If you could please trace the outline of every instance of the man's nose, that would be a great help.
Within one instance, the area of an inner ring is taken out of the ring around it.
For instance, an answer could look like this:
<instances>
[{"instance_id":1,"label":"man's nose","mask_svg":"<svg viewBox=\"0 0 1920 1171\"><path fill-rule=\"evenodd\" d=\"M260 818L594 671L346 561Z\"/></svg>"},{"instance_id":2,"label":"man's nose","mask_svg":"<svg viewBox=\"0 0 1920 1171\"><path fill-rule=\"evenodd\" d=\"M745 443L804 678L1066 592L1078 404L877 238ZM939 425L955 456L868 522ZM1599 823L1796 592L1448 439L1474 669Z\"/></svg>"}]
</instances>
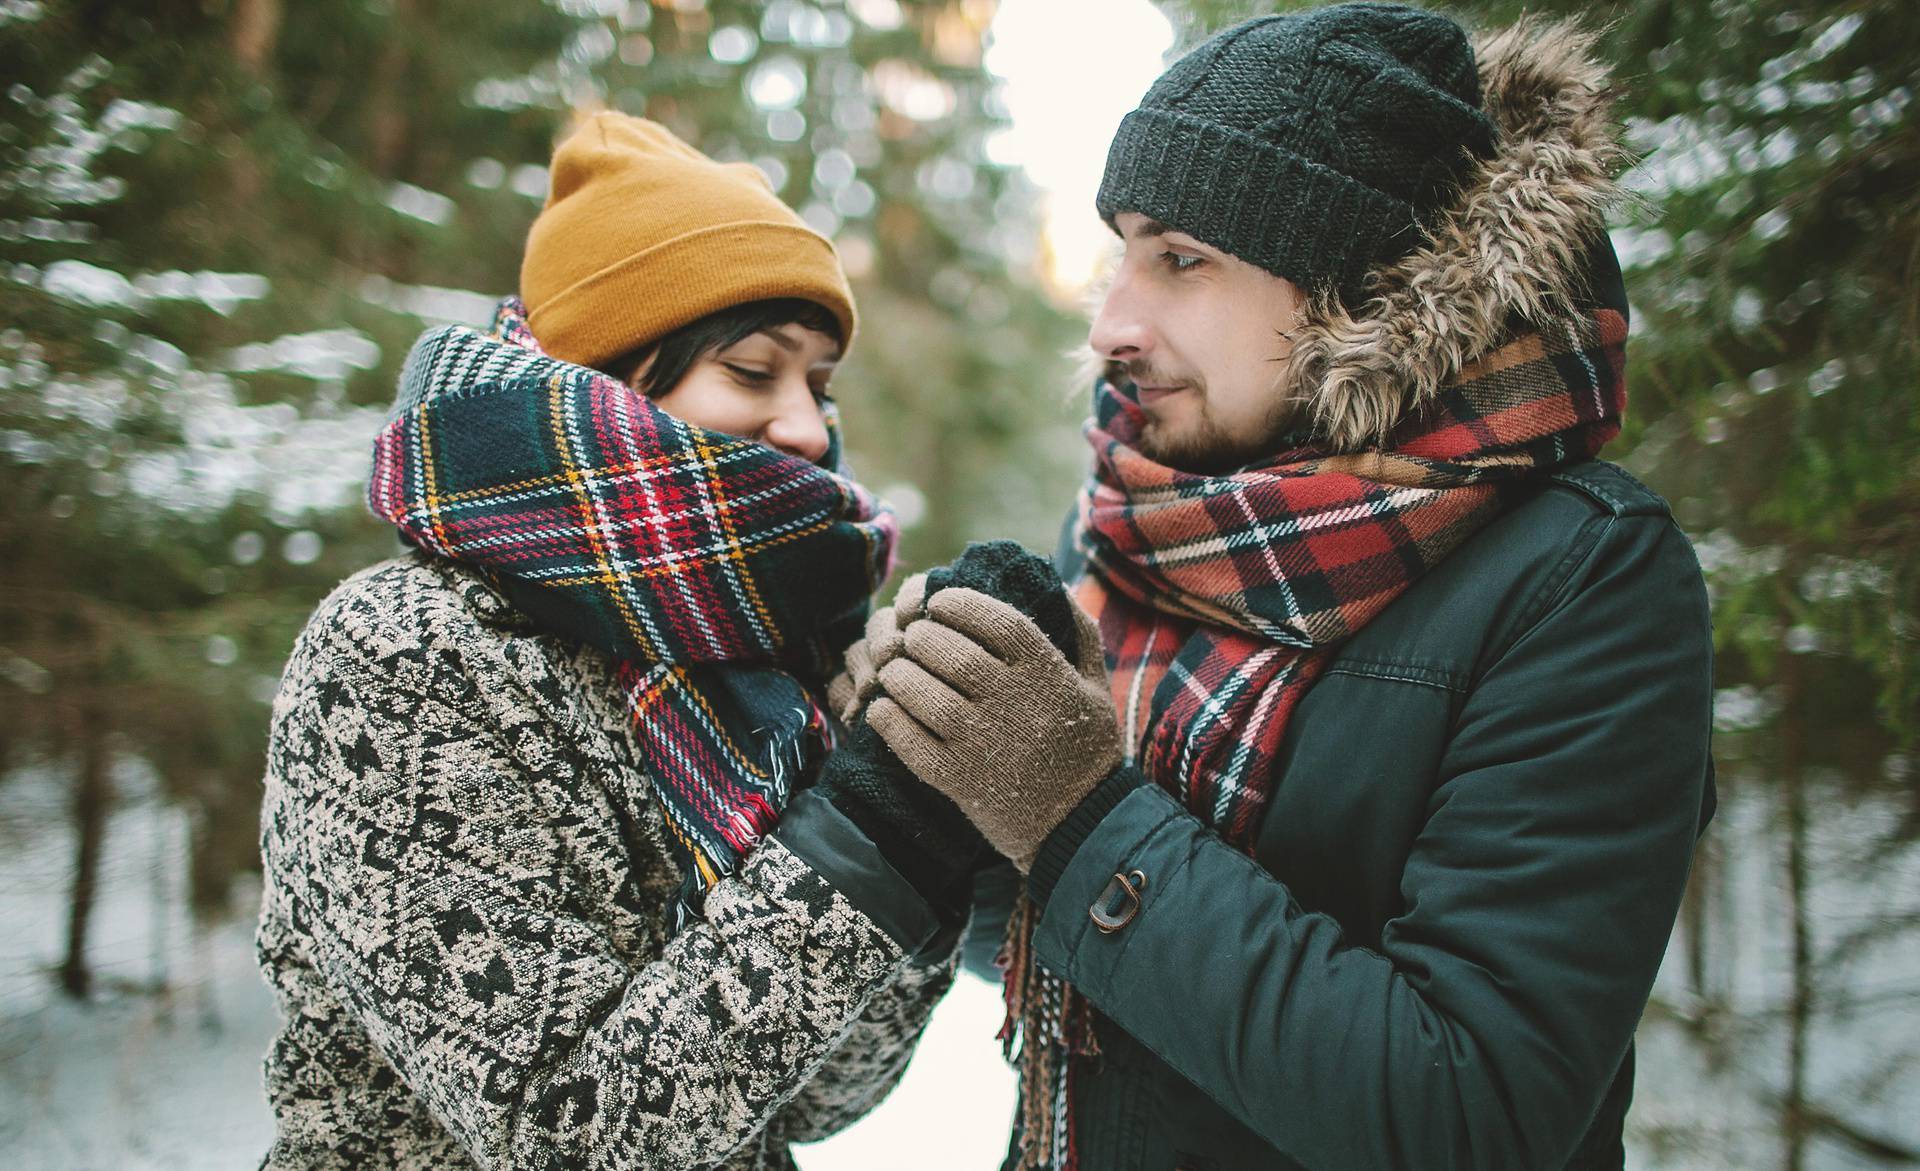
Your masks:
<instances>
[{"instance_id":1,"label":"man's nose","mask_svg":"<svg viewBox=\"0 0 1920 1171\"><path fill-rule=\"evenodd\" d=\"M1125 361L1148 356L1151 348L1151 334L1134 284L1124 266L1114 275L1090 329L1088 341L1090 347L1100 358L1112 361Z\"/></svg>"},{"instance_id":2,"label":"man's nose","mask_svg":"<svg viewBox=\"0 0 1920 1171\"><path fill-rule=\"evenodd\" d=\"M799 386L784 388L776 404L776 409L759 436L760 441L785 453L816 463L826 454L829 441L822 404L813 396L812 389L803 383Z\"/></svg>"}]
</instances>

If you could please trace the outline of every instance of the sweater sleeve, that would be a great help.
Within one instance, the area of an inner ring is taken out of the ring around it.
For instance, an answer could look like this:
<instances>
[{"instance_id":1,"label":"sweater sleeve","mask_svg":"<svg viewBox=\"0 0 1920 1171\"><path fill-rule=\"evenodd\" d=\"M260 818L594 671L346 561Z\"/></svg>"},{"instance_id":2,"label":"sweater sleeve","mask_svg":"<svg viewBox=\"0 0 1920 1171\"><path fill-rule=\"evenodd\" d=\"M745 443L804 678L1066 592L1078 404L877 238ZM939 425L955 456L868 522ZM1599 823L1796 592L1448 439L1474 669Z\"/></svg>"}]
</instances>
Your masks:
<instances>
[{"instance_id":1,"label":"sweater sleeve","mask_svg":"<svg viewBox=\"0 0 1920 1171\"><path fill-rule=\"evenodd\" d=\"M950 951L945 956L910 961L900 969L899 977L875 994L835 1047L826 1062L782 1110L771 1126L775 1139L793 1144L826 1140L870 1113L899 1083L936 1004L951 986L958 952Z\"/></svg>"},{"instance_id":2,"label":"sweater sleeve","mask_svg":"<svg viewBox=\"0 0 1920 1171\"><path fill-rule=\"evenodd\" d=\"M1541 618L1490 666L1461 706L1422 827L1401 874L1402 909L1372 946L1357 946L1328 915L1303 909L1281 881L1211 833L1155 785L1132 789L1080 839L1046 902L1035 953L1119 1025L1276 1148L1306 1167L1538 1168L1564 1166L1622 1061L1657 970L1685 882L1706 785L1711 656L1704 590L1686 540L1664 519L1615 518ZM1111 935L1092 930L1088 912L1116 873L1144 875L1137 913Z\"/></svg>"},{"instance_id":3,"label":"sweater sleeve","mask_svg":"<svg viewBox=\"0 0 1920 1171\"><path fill-rule=\"evenodd\" d=\"M478 1164L488 1168L683 1168L717 1163L760 1133L870 1015L876 991L899 981L904 948L797 855L770 838L706 897L705 918L677 934L653 963L623 962L601 925L573 910L567 843L524 782L524 770L556 767L550 742L492 718L476 688L403 686L348 644L310 631L294 657L277 711L264 857L309 942L309 960L363 1026L378 1051Z\"/></svg>"},{"instance_id":4,"label":"sweater sleeve","mask_svg":"<svg viewBox=\"0 0 1920 1171\"><path fill-rule=\"evenodd\" d=\"M868 1114L898 1083L937 1002L951 985L962 925L943 926L924 901L853 822L816 788L797 793L786 807L774 836L835 886L902 945L915 947L893 981L877 991L813 1078L809 1079L769 1127L777 1141L804 1143L826 1139Z\"/></svg>"}]
</instances>

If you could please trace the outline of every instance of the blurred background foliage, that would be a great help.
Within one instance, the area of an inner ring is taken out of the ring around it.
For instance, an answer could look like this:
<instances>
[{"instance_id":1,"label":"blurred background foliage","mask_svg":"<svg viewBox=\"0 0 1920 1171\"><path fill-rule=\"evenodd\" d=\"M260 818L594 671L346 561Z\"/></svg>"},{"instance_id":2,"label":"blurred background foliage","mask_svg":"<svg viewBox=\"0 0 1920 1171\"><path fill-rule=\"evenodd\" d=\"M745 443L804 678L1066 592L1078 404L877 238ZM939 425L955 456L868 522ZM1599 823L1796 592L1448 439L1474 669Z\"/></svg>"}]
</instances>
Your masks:
<instances>
[{"instance_id":1,"label":"blurred background foliage","mask_svg":"<svg viewBox=\"0 0 1920 1171\"><path fill-rule=\"evenodd\" d=\"M1046 548L1084 462L1069 352L1085 328L1063 293L1043 286L1034 191L1020 173L989 162L985 142L1006 116L981 56L996 0L563 0L505 5L459 0L158 0L152 3L0 0L0 711L0 804L12 775L34 767L70 778L77 851L58 981L75 997L88 992L87 927L118 757L143 759L190 818L192 903L209 916L227 908L232 878L251 867L267 708L290 640L331 583L395 548L358 504L365 449L412 337L444 320L478 324L514 285L522 237L545 192L544 162L572 109L611 107L659 119L714 156L753 160L811 224L835 238L856 281L864 328L838 386L856 469L901 509L909 568L947 559L969 538L1009 535ZM1789 1152L1853 1125L1810 1099L1804 1082L1824 962L1850 962L1873 941L1823 940L1811 910L1810 794L1871 792L1899 813L1859 850L1885 858L1920 829L1920 506L1920 7L1907 0L1472 0L1451 6L1470 25L1530 14L1582 17L1616 66L1639 200L1614 226L1635 310L1627 433L1610 453L1671 498L1711 577L1718 644L1723 795L1764 784L1785 874L1787 1062L1778 1079ZM1683 924L1687 985L1670 1009L1697 1033L1724 1029L1735 974L1709 953L1719 870L1711 835ZM1182 47L1233 20L1277 9L1240 0L1165 0ZM1854 1146L1894 1141L1854 1129Z\"/></svg>"}]
</instances>

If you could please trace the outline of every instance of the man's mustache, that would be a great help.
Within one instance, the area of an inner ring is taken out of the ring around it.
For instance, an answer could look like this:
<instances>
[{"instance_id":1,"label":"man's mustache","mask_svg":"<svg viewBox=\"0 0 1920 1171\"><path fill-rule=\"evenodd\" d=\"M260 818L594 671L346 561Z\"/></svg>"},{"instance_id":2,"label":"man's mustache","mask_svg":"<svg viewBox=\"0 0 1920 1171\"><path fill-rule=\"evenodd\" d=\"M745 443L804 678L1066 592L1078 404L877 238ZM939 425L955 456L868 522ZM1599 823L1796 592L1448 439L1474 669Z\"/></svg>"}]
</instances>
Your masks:
<instances>
[{"instance_id":1,"label":"man's mustache","mask_svg":"<svg viewBox=\"0 0 1920 1171\"><path fill-rule=\"evenodd\" d=\"M1105 375L1109 382L1117 385L1123 382L1130 382L1137 386L1145 386L1161 388L1197 386L1199 380L1189 377L1178 376L1155 368L1140 359L1126 361L1110 360L1106 363Z\"/></svg>"}]
</instances>

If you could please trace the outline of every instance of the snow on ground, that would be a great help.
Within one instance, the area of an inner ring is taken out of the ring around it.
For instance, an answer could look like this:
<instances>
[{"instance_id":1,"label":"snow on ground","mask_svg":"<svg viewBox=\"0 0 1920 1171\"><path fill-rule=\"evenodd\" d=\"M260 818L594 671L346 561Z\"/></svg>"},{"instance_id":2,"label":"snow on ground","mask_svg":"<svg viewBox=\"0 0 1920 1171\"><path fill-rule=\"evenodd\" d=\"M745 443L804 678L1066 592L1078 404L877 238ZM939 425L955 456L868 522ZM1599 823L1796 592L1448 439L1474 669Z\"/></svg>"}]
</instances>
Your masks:
<instances>
[{"instance_id":1,"label":"snow on ground","mask_svg":"<svg viewBox=\"0 0 1920 1171\"><path fill-rule=\"evenodd\" d=\"M255 1167L266 1146L271 1127L259 1086L259 1061L275 1023L275 1006L252 961L249 923L239 917L211 931L194 931L184 907L186 826L184 815L152 799L148 778L135 768L121 768L115 781L127 803L110 821L91 939L96 988L91 1002L77 1005L56 993L53 975L61 954L73 842L64 820L66 796L56 778L30 772L7 780L0 824L0 932L6 941L0 962L0 1144L7 1166L22 1171L129 1171Z\"/></svg>"},{"instance_id":2,"label":"snow on ground","mask_svg":"<svg viewBox=\"0 0 1920 1171\"><path fill-rule=\"evenodd\" d=\"M210 930L196 932L183 908L185 819L152 797L150 778L130 765L116 779L124 805L110 823L92 953L99 984L92 1002L78 1006L57 996L51 975L60 955L72 844L62 780L32 771L0 781L0 1165L11 1171L224 1171L255 1167L271 1133L258 1070L277 1021L271 998L253 966L250 935L255 891L239 891L232 917ZM1692 1006L1673 948L1654 1009L1640 1031L1639 1079L1629 1138L1629 1166L1640 1169L1743 1168L1777 1163L1786 965L1779 853L1769 794L1730 786L1709 843L1726 860L1709 917L1709 977L1730 1010L1713 1045L1677 1022ZM929 1171L989 1171L1000 1164L1013 1102L1013 1080L992 1038L1001 1018L998 988L964 976L938 1011L902 1083L874 1114L838 1137L796 1151L802 1171L875 1171L908 1165ZM1852 955L1816 1024L1808 1074L1815 1101L1897 1144L1920 1144L1920 1113L1912 1110L1916 1045L1912 973L1920 970L1915 934L1897 931ZM1813 918L1818 951L1828 953L1848 927L1909 921L1920 902L1920 847L1910 842L1864 864L1853 855L1901 815L1897 802L1822 791L1815 803ZM1809 1149L1809 1168L1865 1171L1874 1161L1823 1136ZM1855 1012L1832 1011L1844 990L1864 998Z\"/></svg>"},{"instance_id":3,"label":"snow on ground","mask_svg":"<svg viewBox=\"0 0 1920 1171\"><path fill-rule=\"evenodd\" d=\"M994 1171L1004 1157L1014 1107L1015 1083L994 1036L1004 1018L999 986L963 974L933 1015L921 1044L900 1085L871 1115L831 1140L796 1149L796 1158L803 1171L893 1171L907 1165L928 1171ZM902 1152L912 1152L911 1160L903 1160Z\"/></svg>"}]
</instances>

